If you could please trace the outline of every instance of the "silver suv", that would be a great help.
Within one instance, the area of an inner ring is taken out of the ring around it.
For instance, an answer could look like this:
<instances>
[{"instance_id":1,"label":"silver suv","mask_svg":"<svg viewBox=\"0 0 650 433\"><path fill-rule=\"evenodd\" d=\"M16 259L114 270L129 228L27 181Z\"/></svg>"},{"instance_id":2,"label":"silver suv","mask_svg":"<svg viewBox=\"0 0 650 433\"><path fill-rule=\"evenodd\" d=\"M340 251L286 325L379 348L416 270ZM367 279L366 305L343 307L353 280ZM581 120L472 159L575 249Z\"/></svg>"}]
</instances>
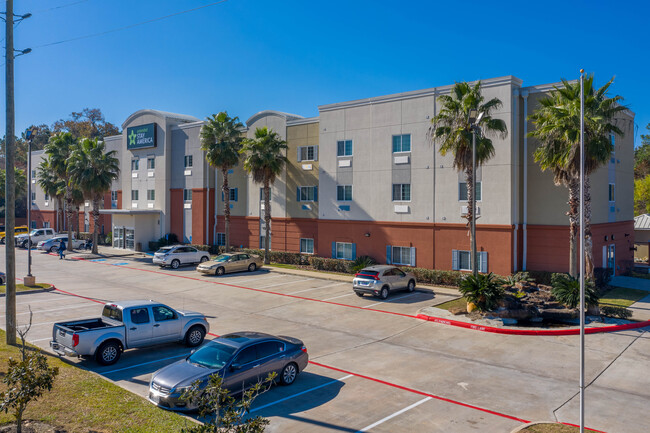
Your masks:
<instances>
[{"instance_id":1,"label":"silver suv","mask_svg":"<svg viewBox=\"0 0 650 433\"><path fill-rule=\"evenodd\" d=\"M367 267L356 273L353 279L353 289L357 295L361 297L366 293L378 296L382 299L386 299L391 291L404 290L409 292L413 292L416 286L416 280L413 274L404 272L400 269L394 266L388 265L377 265L375 266Z\"/></svg>"}]
</instances>

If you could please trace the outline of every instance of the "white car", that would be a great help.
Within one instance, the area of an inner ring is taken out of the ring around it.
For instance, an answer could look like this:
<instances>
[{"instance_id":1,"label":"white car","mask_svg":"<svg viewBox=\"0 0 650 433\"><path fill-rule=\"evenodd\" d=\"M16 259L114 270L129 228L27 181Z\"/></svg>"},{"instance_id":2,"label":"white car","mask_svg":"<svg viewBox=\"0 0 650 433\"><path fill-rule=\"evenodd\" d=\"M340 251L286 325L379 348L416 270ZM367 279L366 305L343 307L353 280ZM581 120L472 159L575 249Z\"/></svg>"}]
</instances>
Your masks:
<instances>
[{"instance_id":1,"label":"white car","mask_svg":"<svg viewBox=\"0 0 650 433\"><path fill-rule=\"evenodd\" d=\"M174 245L170 246L161 247L154 255L153 262L161 267L170 266L175 269L184 264L191 264L202 263L209 260L210 256L208 252L202 251L190 246L180 245Z\"/></svg>"},{"instance_id":2,"label":"white car","mask_svg":"<svg viewBox=\"0 0 650 433\"><path fill-rule=\"evenodd\" d=\"M62 238L66 243L66 247L68 247L68 238L67 234L64 235L58 235L50 239L45 240L38 243L37 248L39 250L53 252L57 252L59 248ZM72 248L75 249L79 248L84 241L74 239L73 237L72 243L73 241Z\"/></svg>"},{"instance_id":3,"label":"white car","mask_svg":"<svg viewBox=\"0 0 650 433\"><path fill-rule=\"evenodd\" d=\"M34 229L28 234L21 234L15 236L15 245L20 247L27 248L28 243L31 237L31 245L37 245L41 241L47 240L56 236L56 232L51 228L42 228L40 229Z\"/></svg>"}]
</instances>

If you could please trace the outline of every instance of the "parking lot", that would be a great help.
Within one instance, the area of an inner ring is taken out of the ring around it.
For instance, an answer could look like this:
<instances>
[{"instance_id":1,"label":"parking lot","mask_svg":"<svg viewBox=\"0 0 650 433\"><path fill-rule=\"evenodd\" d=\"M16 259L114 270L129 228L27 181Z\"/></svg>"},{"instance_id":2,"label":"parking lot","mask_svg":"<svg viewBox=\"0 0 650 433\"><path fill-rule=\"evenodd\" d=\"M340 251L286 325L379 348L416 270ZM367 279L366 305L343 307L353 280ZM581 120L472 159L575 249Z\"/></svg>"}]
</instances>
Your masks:
<instances>
[{"instance_id":1,"label":"parking lot","mask_svg":"<svg viewBox=\"0 0 650 433\"><path fill-rule=\"evenodd\" d=\"M361 431L390 432L409 430L413 432L507 432L529 420L555 420L577 424L578 408L578 337L507 336L456 328L415 319L418 309L452 299L448 293L420 287L414 293L397 293L385 300L355 296L349 283L261 270L215 277L199 275L192 266L173 270L152 266L150 258L111 258L94 261L63 260L45 253L33 252L33 272L39 282L53 283L60 291L17 295L19 324L29 320L28 305L35 314L28 340L47 350L53 322L100 316L101 302L128 299L154 299L176 308L202 312L208 316L212 334L251 330L300 338L308 348L311 363L291 387L274 387L255 401L253 414L270 418L269 432ZM650 401L650 339L645 329L587 336L586 371L586 418L588 427L610 432L647 432L647 408ZM125 352L117 365L102 367L91 361L70 360L140 395L146 396L151 373L187 355L190 350L178 344ZM26 250L17 250L17 276L26 275ZM4 261L4 245L0 259Z\"/></svg>"}]
</instances>

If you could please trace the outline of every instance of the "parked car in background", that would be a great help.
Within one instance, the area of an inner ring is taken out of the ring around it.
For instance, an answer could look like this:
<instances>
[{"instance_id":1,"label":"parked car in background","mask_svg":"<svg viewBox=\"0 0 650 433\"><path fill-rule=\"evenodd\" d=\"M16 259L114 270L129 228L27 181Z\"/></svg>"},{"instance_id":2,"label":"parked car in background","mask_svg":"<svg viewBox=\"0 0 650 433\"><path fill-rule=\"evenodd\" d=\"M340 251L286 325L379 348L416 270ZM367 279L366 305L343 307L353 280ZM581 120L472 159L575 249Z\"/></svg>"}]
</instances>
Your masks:
<instances>
[{"instance_id":1,"label":"parked car in background","mask_svg":"<svg viewBox=\"0 0 650 433\"><path fill-rule=\"evenodd\" d=\"M239 332L221 336L209 342L184 359L164 367L153 374L150 383L149 400L159 406L170 409L186 411L196 409L195 403L181 400L182 393L191 387L192 383L198 380L202 387L206 385L211 375L217 374L223 379L222 388L229 390L231 394L238 394L263 380L271 373L277 373L277 381L284 385L291 385L308 364L307 350L302 341L293 337L277 336L255 332Z\"/></svg>"},{"instance_id":2,"label":"parked car in background","mask_svg":"<svg viewBox=\"0 0 650 433\"><path fill-rule=\"evenodd\" d=\"M51 228L42 228L40 229L34 229L28 234L21 234L15 236L15 245L26 249L30 240L32 245L38 245L39 242L52 238L56 236L56 232Z\"/></svg>"},{"instance_id":3,"label":"parked car in background","mask_svg":"<svg viewBox=\"0 0 650 433\"><path fill-rule=\"evenodd\" d=\"M28 233L29 231L28 227L26 226L16 226L14 230L14 236L20 234ZM4 230L0 233L0 243L3 244L5 243L5 239L6 233Z\"/></svg>"},{"instance_id":4,"label":"parked car in background","mask_svg":"<svg viewBox=\"0 0 650 433\"><path fill-rule=\"evenodd\" d=\"M62 238L65 242L67 248L69 245L68 238L67 234L59 234L51 238L37 243L37 249L39 250L53 252L57 252L59 248ZM72 248L76 249L80 248L84 241L78 240L73 237L72 242Z\"/></svg>"},{"instance_id":5,"label":"parked car in background","mask_svg":"<svg viewBox=\"0 0 650 433\"><path fill-rule=\"evenodd\" d=\"M263 266L263 260L260 256L247 254L248 253L225 253L216 257L211 261L202 263L197 267L197 271L204 274L221 275L232 272L247 271L253 272Z\"/></svg>"},{"instance_id":6,"label":"parked car in background","mask_svg":"<svg viewBox=\"0 0 650 433\"><path fill-rule=\"evenodd\" d=\"M54 352L62 356L92 356L100 365L111 365L118 361L122 351L130 348L141 347L173 342L183 342L190 347L199 346L210 329L205 315L196 312L175 310L170 307L151 300L127 301L104 304L101 318L97 318L64 322L54 324L51 345Z\"/></svg>"},{"instance_id":7,"label":"parked car in background","mask_svg":"<svg viewBox=\"0 0 650 433\"><path fill-rule=\"evenodd\" d=\"M207 262L210 258L209 252L201 251L194 247L182 245L174 245L172 246L165 246L156 251L153 258L153 263L157 264L161 267L170 266L175 269L184 264L193 264Z\"/></svg>"},{"instance_id":8,"label":"parked car in background","mask_svg":"<svg viewBox=\"0 0 650 433\"><path fill-rule=\"evenodd\" d=\"M0 285L5 285L6 283L6 274L4 272L0 272Z\"/></svg>"},{"instance_id":9,"label":"parked car in background","mask_svg":"<svg viewBox=\"0 0 650 433\"><path fill-rule=\"evenodd\" d=\"M356 294L361 297L366 293L378 296L382 299L386 299L392 291L405 290L409 292L413 292L416 286L416 279L414 275L410 273L406 273L397 267L390 265L374 265L376 266L367 267L356 273L353 279L353 289Z\"/></svg>"}]
</instances>

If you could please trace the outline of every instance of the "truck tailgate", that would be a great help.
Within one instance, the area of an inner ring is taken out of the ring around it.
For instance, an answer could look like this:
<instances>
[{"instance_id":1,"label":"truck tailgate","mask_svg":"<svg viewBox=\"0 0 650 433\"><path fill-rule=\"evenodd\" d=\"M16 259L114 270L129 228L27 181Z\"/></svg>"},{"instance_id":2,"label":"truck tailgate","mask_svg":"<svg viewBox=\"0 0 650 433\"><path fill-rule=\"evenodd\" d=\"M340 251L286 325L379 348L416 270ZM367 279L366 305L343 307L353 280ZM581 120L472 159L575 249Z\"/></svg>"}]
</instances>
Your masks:
<instances>
[{"instance_id":1,"label":"truck tailgate","mask_svg":"<svg viewBox=\"0 0 650 433\"><path fill-rule=\"evenodd\" d=\"M53 328L53 341L57 343L62 346L69 348L73 348L73 339L74 331L68 329L61 325L55 324Z\"/></svg>"}]
</instances>

